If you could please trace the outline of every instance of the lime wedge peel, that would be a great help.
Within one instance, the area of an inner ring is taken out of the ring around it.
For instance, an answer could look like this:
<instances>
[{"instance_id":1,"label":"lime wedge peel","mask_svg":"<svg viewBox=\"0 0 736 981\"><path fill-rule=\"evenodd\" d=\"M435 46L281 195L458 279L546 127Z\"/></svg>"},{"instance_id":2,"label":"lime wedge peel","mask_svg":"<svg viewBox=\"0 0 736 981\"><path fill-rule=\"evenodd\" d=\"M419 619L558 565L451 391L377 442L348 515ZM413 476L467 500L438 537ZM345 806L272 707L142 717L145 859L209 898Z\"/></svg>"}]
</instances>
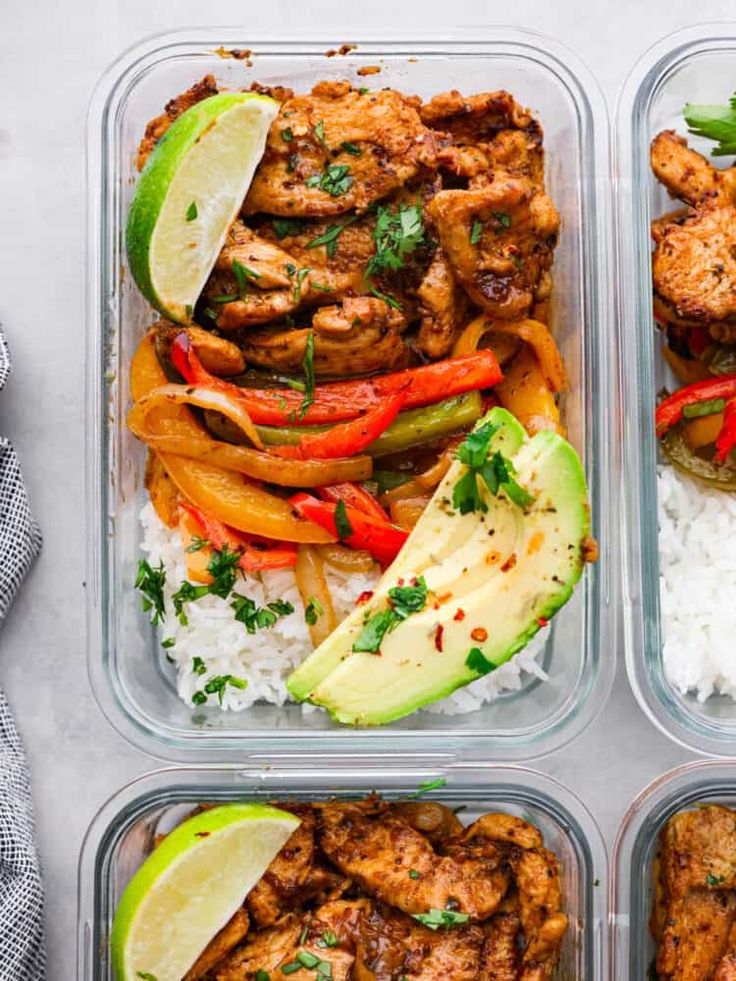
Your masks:
<instances>
[{"instance_id":1,"label":"lime wedge peel","mask_svg":"<svg viewBox=\"0 0 736 981\"><path fill-rule=\"evenodd\" d=\"M126 245L131 273L145 297L164 315L179 323L189 322L196 302L220 252L229 227L239 211L263 153L270 125L280 109L274 99L254 93L220 93L197 103L177 118L155 147L140 176L127 218Z\"/></svg>"},{"instance_id":2,"label":"lime wedge peel","mask_svg":"<svg viewBox=\"0 0 736 981\"><path fill-rule=\"evenodd\" d=\"M135 874L125 889L117 907L110 938L115 981L133 981L152 976L158 981L180 981L213 937L231 918L301 821L296 816L268 805L247 803L222 805L205 811L183 822L166 837Z\"/></svg>"}]
</instances>

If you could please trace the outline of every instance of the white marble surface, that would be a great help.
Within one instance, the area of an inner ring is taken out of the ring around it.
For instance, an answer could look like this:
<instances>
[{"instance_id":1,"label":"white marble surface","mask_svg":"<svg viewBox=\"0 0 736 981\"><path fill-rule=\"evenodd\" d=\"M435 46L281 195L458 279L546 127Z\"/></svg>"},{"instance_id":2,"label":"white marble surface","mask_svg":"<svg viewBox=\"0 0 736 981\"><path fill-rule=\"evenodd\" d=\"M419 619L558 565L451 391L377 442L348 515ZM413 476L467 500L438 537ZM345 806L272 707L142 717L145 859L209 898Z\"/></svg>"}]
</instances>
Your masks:
<instances>
[{"instance_id":1,"label":"white marble surface","mask_svg":"<svg viewBox=\"0 0 736 981\"><path fill-rule=\"evenodd\" d=\"M82 836L95 810L115 789L156 764L127 745L104 720L87 688L83 618L84 596L83 413L84 123L89 94L100 72L123 49L147 35L179 27L203 24L242 24L244 42L250 28L295 35L305 27L338 41L361 38L361 31L381 29L410 38L414 25L478 25L479 34L492 37L492 24L515 23L557 36L580 53L597 75L611 108L624 76L639 53L666 33L694 21L727 19L730 4L713 0L661 0L515 1L513 5L456 0L449 4L431 0L374 0L370 3L271 0L266 4L228 0L205 5L188 0L72 0L3 4L0 32L0 313L15 357L14 375L0 399L0 431L12 437L21 457L34 507L45 536L44 551L0 635L0 676L16 712L31 760L40 845L47 881L50 978L68 981L75 973L77 855ZM651 727L635 705L620 664L613 694L600 720L575 745L537 765L567 782L594 810L610 845L627 802L648 780L688 757Z\"/></svg>"}]
</instances>

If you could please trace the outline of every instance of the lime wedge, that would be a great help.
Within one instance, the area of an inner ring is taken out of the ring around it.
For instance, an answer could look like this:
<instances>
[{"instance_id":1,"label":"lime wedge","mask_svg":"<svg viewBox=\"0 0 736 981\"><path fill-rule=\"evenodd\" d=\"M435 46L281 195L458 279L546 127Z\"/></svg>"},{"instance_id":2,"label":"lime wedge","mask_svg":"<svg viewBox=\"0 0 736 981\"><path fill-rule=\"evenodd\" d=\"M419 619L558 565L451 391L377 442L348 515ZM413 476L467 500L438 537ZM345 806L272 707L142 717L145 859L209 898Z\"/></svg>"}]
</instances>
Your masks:
<instances>
[{"instance_id":1,"label":"lime wedge","mask_svg":"<svg viewBox=\"0 0 736 981\"><path fill-rule=\"evenodd\" d=\"M197 103L177 118L156 146L140 176L128 214L126 240L129 265L134 278L145 297L168 318L186 324L221 249L229 227L238 212L263 153L270 124L280 108L273 99L253 93L221 93Z\"/></svg>"},{"instance_id":2,"label":"lime wedge","mask_svg":"<svg viewBox=\"0 0 736 981\"><path fill-rule=\"evenodd\" d=\"M213 937L229 920L300 822L296 816L264 804L228 804L207 810L185 821L166 837L136 873L124 891L117 908L110 937L114 972L117 981L136 981L153 977L158 981L180 981Z\"/></svg>"}]
</instances>

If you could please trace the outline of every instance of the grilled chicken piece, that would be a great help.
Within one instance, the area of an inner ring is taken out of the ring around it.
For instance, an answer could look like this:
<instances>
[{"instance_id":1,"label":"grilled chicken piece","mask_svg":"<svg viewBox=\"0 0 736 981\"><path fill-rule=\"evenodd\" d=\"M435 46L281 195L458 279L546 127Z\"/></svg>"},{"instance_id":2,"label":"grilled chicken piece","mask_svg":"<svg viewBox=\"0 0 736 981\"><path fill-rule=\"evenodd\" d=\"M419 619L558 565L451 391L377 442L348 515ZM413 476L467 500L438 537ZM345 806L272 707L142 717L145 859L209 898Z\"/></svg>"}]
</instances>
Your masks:
<instances>
[{"instance_id":1,"label":"grilled chicken piece","mask_svg":"<svg viewBox=\"0 0 736 981\"><path fill-rule=\"evenodd\" d=\"M726 951L730 932L736 913L736 894L705 888L691 890L684 898L674 900L669 906L657 958L657 972L661 981L701 981L713 977L713 972Z\"/></svg>"},{"instance_id":2,"label":"grilled chicken piece","mask_svg":"<svg viewBox=\"0 0 736 981\"><path fill-rule=\"evenodd\" d=\"M260 926L272 926L286 913L294 911L310 900L323 899L345 888L347 882L337 873L325 867L318 854L315 843L316 816L313 808L309 805L279 804L280 807L298 816L301 822L261 878L248 895L246 905L255 923Z\"/></svg>"},{"instance_id":3,"label":"grilled chicken piece","mask_svg":"<svg viewBox=\"0 0 736 981\"><path fill-rule=\"evenodd\" d=\"M567 915L562 911L562 891L560 867L556 856L548 850L534 848L522 850L510 858L519 894L520 917L525 937L525 950L522 958L521 981L545 981L552 977L559 958L561 944L568 925Z\"/></svg>"},{"instance_id":4,"label":"grilled chicken piece","mask_svg":"<svg viewBox=\"0 0 736 981\"><path fill-rule=\"evenodd\" d=\"M508 92L482 93L465 98L457 90L438 95L421 107L421 117L426 124L451 134L453 143L438 150L439 164L459 176L478 179L485 183L496 170L527 177L540 191L544 187L544 155L542 147L542 128L529 112L518 104Z\"/></svg>"},{"instance_id":5,"label":"grilled chicken piece","mask_svg":"<svg viewBox=\"0 0 736 981\"><path fill-rule=\"evenodd\" d=\"M468 914L474 920L484 920L495 911L510 885L509 868L502 855L488 842L485 854L473 855L466 850L452 855L439 855L427 839L397 814L379 815L377 819L349 802L322 806L319 839L322 850L335 865L368 893L408 913L424 913L433 908L454 910Z\"/></svg>"},{"instance_id":6,"label":"grilled chicken piece","mask_svg":"<svg viewBox=\"0 0 736 981\"><path fill-rule=\"evenodd\" d=\"M736 951L733 943L729 940L729 950L720 961L716 969L714 976L714 981L736 981Z\"/></svg>"},{"instance_id":7,"label":"grilled chicken piece","mask_svg":"<svg viewBox=\"0 0 736 981\"><path fill-rule=\"evenodd\" d=\"M308 336L314 330L314 370L317 377L342 377L371 374L377 371L389 371L408 366L411 354L400 333L407 326L404 317L381 300L371 297L345 298L341 306L322 307L315 312L311 329L286 329L272 328L249 332L243 342L242 349L246 360L253 364L286 372L298 371L302 368Z\"/></svg>"},{"instance_id":8,"label":"grilled chicken piece","mask_svg":"<svg viewBox=\"0 0 736 981\"><path fill-rule=\"evenodd\" d=\"M455 926L448 930L432 930L421 925L415 920L382 905L376 905L363 921L353 977L357 981L395 981L404 977L416 981L477 981L483 937L483 929L474 925Z\"/></svg>"},{"instance_id":9,"label":"grilled chicken piece","mask_svg":"<svg viewBox=\"0 0 736 981\"><path fill-rule=\"evenodd\" d=\"M366 916L371 912L371 902L366 899L344 900L327 903L316 911L315 915L307 920L298 945L281 966L293 963L298 952L305 952L329 964L331 981L350 981L354 976L353 970L360 933ZM294 972L294 979L314 978L314 968Z\"/></svg>"},{"instance_id":10,"label":"grilled chicken piece","mask_svg":"<svg viewBox=\"0 0 736 981\"><path fill-rule=\"evenodd\" d=\"M520 818L503 812L486 814L463 830L462 837L464 841L473 841L479 839L484 839L512 844L524 849L542 848L544 843L542 835L537 828Z\"/></svg>"},{"instance_id":11,"label":"grilled chicken piece","mask_svg":"<svg viewBox=\"0 0 736 981\"><path fill-rule=\"evenodd\" d=\"M232 342L211 332L196 326L182 327L164 320L153 326L157 353L160 359L170 360L170 345L178 334L184 330L207 372L224 377L240 374L245 370L245 360L239 347Z\"/></svg>"},{"instance_id":12,"label":"grilled chicken piece","mask_svg":"<svg viewBox=\"0 0 736 981\"><path fill-rule=\"evenodd\" d=\"M282 975L274 973L280 965L288 960L288 956L296 949L302 929L302 923L300 918L292 914L283 918L276 926L250 934L244 944L227 957L217 966L215 974L216 981L252 981L259 970L270 974L272 979Z\"/></svg>"},{"instance_id":13,"label":"grilled chicken piece","mask_svg":"<svg viewBox=\"0 0 736 981\"><path fill-rule=\"evenodd\" d=\"M438 247L417 292L419 298L421 319L417 340L418 349L429 358L438 359L448 356L453 345L467 321L469 306L466 296L455 280L443 250Z\"/></svg>"},{"instance_id":14,"label":"grilled chicken piece","mask_svg":"<svg viewBox=\"0 0 736 981\"><path fill-rule=\"evenodd\" d=\"M184 977L183 981L197 981L205 976L242 941L248 932L249 926L249 917L245 910L240 908L230 920L216 935L208 945Z\"/></svg>"},{"instance_id":15,"label":"grilled chicken piece","mask_svg":"<svg viewBox=\"0 0 736 981\"><path fill-rule=\"evenodd\" d=\"M518 913L498 913L484 925L485 938L481 955L481 963L478 981L517 981L519 968L519 945L521 929Z\"/></svg>"},{"instance_id":16,"label":"grilled chicken piece","mask_svg":"<svg viewBox=\"0 0 736 981\"><path fill-rule=\"evenodd\" d=\"M215 323L218 328L228 330L262 324L285 316L295 310L308 296L311 284L309 270L298 265L291 255L272 243L263 239L237 219L229 230L225 244L218 257L214 270L205 288L204 295L216 313Z\"/></svg>"},{"instance_id":17,"label":"grilled chicken piece","mask_svg":"<svg viewBox=\"0 0 736 981\"><path fill-rule=\"evenodd\" d=\"M208 74L189 89L168 102L163 113L149 122L146 127L145 134L139 145L137 160L137 170L142 170L154 147L175 120L187 110L197 103L213 95L217 94L218 90L214 77Z\"/></svg>"},{"instance_id":18,"label":"grilled chicken piece","mask_svg":"<svg viewBox=\"0 0 736 981\"><path fill-rule=\"evenodd\" d=\"M325 82L317 84L309 95L297 95L282 104L280 113L271 126L264 156L257 170L244 204L245 215L260 212L284 216L315 216L336 215L355 209L362 211L404 184L416 175L423 161L433 159L434 136L422 123L413 103L397 91L388 89L362 95L347 82Z\"/></svg>"},{"instance_id":19,"label":"grilled chicken piece","mask_svg":"<svg viewBox=\"0 0 736 981\"><path fill-rule=\"evenodd\" d=\"M672 307L676 317L705 325L716 339L726 343L736 340L736 169L717 170L701 155L689 148L685 140L670 130L655 136L651 149L651 163L655 174L673 195L680 198L690 206L688 213L672 216L672 220L659 220L653 223L652 232L655 243L652 268L654 288L661 298Z\"/></svg>"},{"instance_id":20,"label":"grilled chicken piece","mask_svg":"<svg viewBox=\"0 0 736 981\"><path fill-rule=\"evenodd\" d=\"M691 890L709 887L719 890L736 890L736 815L733 810L719 805L710 805L699 809L678 813L668 822L661 835L662 855L662 874L668 895L673 899L683 898Z\"/></svg>"},{"instance_id":21,"label":"grilled chicken piece","mask_svg":"<svg viewBox=\"0 0 736 981\"><path fill-rule=\"evenodd\" d=\"M501 319L520 319L528 314L534 302L550 288L546 274L551 265L559 228L559 217L551 199L525 179L497 174L492 184L472 190L449 190L438 193L427 207L436 224L442 247L454 275L470 296L486 312Z\"/></svg>"}]
</instances>

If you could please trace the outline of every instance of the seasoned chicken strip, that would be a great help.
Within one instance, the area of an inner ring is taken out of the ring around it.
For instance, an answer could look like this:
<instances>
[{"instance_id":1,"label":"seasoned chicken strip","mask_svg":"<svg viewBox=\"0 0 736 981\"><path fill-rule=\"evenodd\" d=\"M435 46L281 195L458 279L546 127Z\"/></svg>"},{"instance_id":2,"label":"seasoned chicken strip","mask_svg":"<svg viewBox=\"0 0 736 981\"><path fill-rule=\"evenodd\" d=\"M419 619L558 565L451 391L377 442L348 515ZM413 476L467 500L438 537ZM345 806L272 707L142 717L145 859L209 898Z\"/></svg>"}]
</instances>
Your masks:
<instances>
[{"instance_id":1,"label":"seasoned chicken strip","mask_svg":"<svg viewBox=\"0 0 736 981\"><path fill-rule=\"evenodd\" d=\"M520 920L524 931L525 943L520 978L524 981L544 981L552 977L559 958L560 949L568 923L567 916L562 910L562 890L560 866L556 856L547 849L523 849L510 859L519 893Z\"/></svg>"},{"instance_id":2,"label":"seasoned chicken strip","mask_svg":"<svg viewBox=\"0 0 736 981\"><path fill-rule=\"evenodd\" d=\"M519 966L519 945L521 926L517 913L498 913L484 925L485 938L481 955L481 966L477 981L517 981Z\"/></svg>"},{"instance_id":3,"label":"seasoned chicken strip","mask_svg":"<svg viewBox=\"0 0 736 981\"><path fill-rule=\"evenodd\" d=\"M710 805L696 810L681 812L672 817L661 834L662 857L662 874L668 895L673 899L682 898L691 890L709 887L718 890L736 890L736 813L731 809L718 805Z\"/></svg>"},{"instance_id":4,"label":"seasoned chicken strip","mask_svg":"<svg viewBox=\"0 0 736 981\"><path fill-rule=\"evenodd\" d=\"M145 134L139 146L137 161L137 170L142 170L154 147L175 120L187 110L199 102L218 93L218 88L213 76L208 74L186 91L168 102L163 113L149 122L146 127Z\"/></svg>"},{"instance_id":5,"label":"seasoned chicken strip","mask_svg":"<svg viewBox=\"0 0 736 981\"><path fill-rule=\"evenodd\" d=\"M468 914L474 920L484 920L495 911L509 886L510 878L508 866L501 854L488 843L486 852L478 857L465 853L439 856L428 840L397 815L391 814L375 819L365 815L361 809L348 803L323 806L321 813L320 845L327 856L342 872L356 882L368 893L408 913L424 913L433 908L455 910Z\"/></svg>"},{"instance_id":6,"label":"seasoned chicken strip","mask_svg":"<svg viewBox=\"0 0 736 981\"><path fill-rule=\"evenodd\" d=\"M736 169L718 170L703 156L689 147L685 139L671 130L658 133L652 142L650 150L650 162L655 176L668 190L672 196L682 200L693 207L707 200L718 200L723 204L733 203Z\"/></svg>"},{"instance_id":7,"label":"seasoned chicken strip","mask_svg":"<svg viewBox=\"0 0 736 981\"><path fill-rule=\"evenodd\" d=\"M483 937L482 929L474 925L465 925L434 931L419 924L416 920L379 904L364 918L353 978L357 981L395 981L402 978L415 981L477 981Z\"/></svg>"},{"instance_id":8,"label":"seasoned chicken strip","mask_svg":"<svg viewBox=\"0 0 736 981\"><path fill-rule=\"evenodd\" d=\"M701 981L713 977L714 970L726 951L730 932L736 915L736 894L702 888L690 891L685 897L674 900L669 906L657 958L657 970L660 981Z\"/></svg>"},{"instance_id":9,"label":"seasoned chicken strip","mask_svg":"<svg viewBox=\"0 0 736 981\"><path fill-rule=\"evenodd\" d=\"M316 849L315 838L316 819L314 810L310 805L280 804L280 807L298 816L301 822L248 895L246 905L255 922L260 926L272 926L284 913L293 912L306 902L338 890L346 885L345 880L336 872L325 867Z\"/></svg>"},{"instance_id":10,"label":"seasoned chicken strip","mask_svg":"<svg viewBox=\"0 0 736 981\"><path fill-rule=\"evenodd\" d=\"M184 330L207 372L223 377L241 374L245 368L245 360L239 347L232 342L211 332L193 325L185 328L163 320L153 326L157 355L165 361L170 360L170 350L172 342L179 333Z\"/></svg>"},{"instance_id":11,"label":"seasoned chicken strip","mask_svg":"<svg viewBox=\"0 0 736 981\"><path fill-rule=\"evenodd\" d=\"M319 377L346 377L400 369L408 365L411 353L399 333L407 326L403 316L383 301L372 297L345 298L341 306L322 307L314 313L312 328L284 329L272 328L249 332L242 344L243 355L249 363L286 372L301 371L309 334L314 332L314 352L313 363L315 375Z\"/></svg>"},{"instance_id":12,"label":"seasoned chicken strip","mask_svg":"<svg viewBox=\"0 0 736 981\"><path fill-rule=\"evenodd\" d=\"M280 113L271 126L264 156L257 170L244 204L245 215L261 212L284 216L313 216L336 215L355 209L363 211L413 178L424 160L433 158L434 136L421 122L415 104L400 93L390 89L362 94L345 82L321 82L307 95L297 95L282 104Z\"/></svg>"},{"instance_id":13,"label":"seasoned chicken strip","mask_svg":"<svg viewBox=\"0 0 736 981\"><path fill-rule=\"evenodd\" d=\"M216 981L252 981L259 970L270 974L272 979L282 976L274 973L287 956L296 948L302 928L301 919L294 915L287 915L275 926L249 935L244 944L228 956L216 967Z\"/></svg>"},{"instance_id":14,"label":"seasoned chicken strip","mask_svg":"<svg viewBox=\"0 0 736 981\"><path fill-rule=\"evenodd\" d=\"M467 322L469 314L469 304L466 296L455 280L444 252L438 247L417 292L419 298L421 319L417 342L418 349L429 358L436 359L448 356L456 339Z\"/></svg>"},{"instance_id":15,"label":"seasoned chicken strip","mask_svg":"<svg viewBox=\"0 0 736 981\"><path fill-rule=\"evenodd\" d=\"M216 315L214 322L219 329L228 330L257 325L286 316L296 310L309 294L311 281L308 269L299 266L292 256L274 244L261 238L240 221L236 220L230 228L225 244L217 260L214 271L205 288L204 295Z\"/></svg>"},{"instance_id":16,"label":"seasoned chicken strip","mask_svg":"<svg viewBox=\"0 0 736 981\"><path fill-rule=\"evenodd\" d=\"M474 190L449 190L438 193L427 207L436 224L442 247L454 275L475 302L486 312L501 319L520 319L528 314L533 304L548 286L545 274L551 265L559 228L559 217L551 200L524 179L498 175L490 185Z\"/></svg>"},{"instance_id":17,"label":"seasoned chicken strip","mask_svg":"<svg viewBox=\"0 0 736 981\"><path fill-rule=\"evenodd\" d=\"M249 916L241 907L211 941L184 977L183 981L198 981L205 976L242 941L248 932L249 926Z\"/></svg>"}]
</instances>

